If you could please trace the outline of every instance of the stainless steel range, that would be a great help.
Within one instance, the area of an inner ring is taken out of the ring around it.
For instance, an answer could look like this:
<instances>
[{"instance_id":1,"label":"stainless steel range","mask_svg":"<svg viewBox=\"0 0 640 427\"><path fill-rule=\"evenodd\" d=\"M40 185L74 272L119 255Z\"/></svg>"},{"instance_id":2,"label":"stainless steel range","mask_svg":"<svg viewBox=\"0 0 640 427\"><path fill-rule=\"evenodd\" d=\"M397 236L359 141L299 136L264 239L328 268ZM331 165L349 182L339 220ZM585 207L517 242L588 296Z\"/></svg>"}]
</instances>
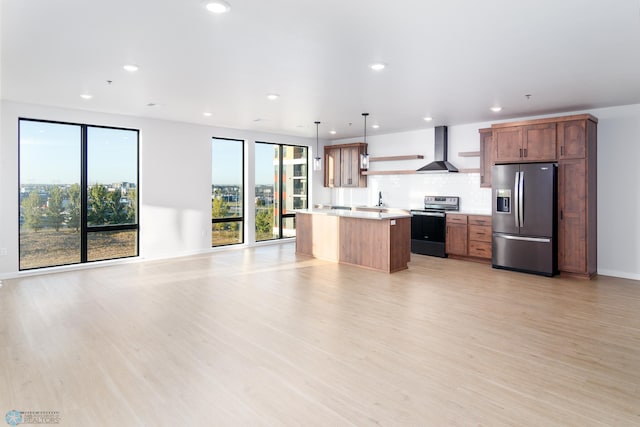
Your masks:
<instances>
[{"instance_id":1,"label":"stainless steel range","mask_svg":"<svg viewBox=\"0 0 640 427\"><path fill-rule=\"evenodd\" d=\"M428 255L440 257L446 257L445 243L446 235L446 211L459 211L459 197L449 196L425 196L424 201L424 209L420 210L411 210L412 217L411 222L411 252L418 254Z\"/></svg>"}]
</instances>

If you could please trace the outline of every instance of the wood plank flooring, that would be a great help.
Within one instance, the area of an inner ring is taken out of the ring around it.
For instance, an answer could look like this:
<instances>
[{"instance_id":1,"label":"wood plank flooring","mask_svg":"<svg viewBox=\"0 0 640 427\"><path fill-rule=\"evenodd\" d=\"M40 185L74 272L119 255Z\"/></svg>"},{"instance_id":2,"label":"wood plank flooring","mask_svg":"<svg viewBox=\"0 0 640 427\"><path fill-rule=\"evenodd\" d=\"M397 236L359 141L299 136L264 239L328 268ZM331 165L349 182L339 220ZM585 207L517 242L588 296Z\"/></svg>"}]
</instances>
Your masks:
<instances>
[{"instance_id":1,"label":"wood plank flooring","mask_svg":"<svg viewBox=\"0 0 640 427\"><path fill-rule=\"evenodd\" d=\"M474 426L640 426L640 282L601 276L591 281L566 278L547 278L496 270L483 264L413 255L408 269L391 275L296 255L293 243L169 260L137 263L6 280L0 290L0 416L13 409L24 411L59 411L62 425L230 426L245 425L365 426L369 425Z\"/></svg>"}]
</instances>

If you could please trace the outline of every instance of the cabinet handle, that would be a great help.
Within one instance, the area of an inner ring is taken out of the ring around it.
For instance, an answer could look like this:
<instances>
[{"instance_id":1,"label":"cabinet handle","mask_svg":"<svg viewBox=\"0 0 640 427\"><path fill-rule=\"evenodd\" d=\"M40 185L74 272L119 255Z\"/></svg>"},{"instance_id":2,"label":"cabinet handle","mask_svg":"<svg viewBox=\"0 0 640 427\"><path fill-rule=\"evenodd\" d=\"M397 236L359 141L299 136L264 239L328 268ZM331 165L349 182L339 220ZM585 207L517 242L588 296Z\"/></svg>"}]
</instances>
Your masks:
<instances>
[{"instance_id":1,"label":"cabinet handle","mask_svg":"<svg viewBox=\"0 0 640 427\"><path fill-rule=\"evenodd\" d=\"M564 211L560 210L560 219L563 220L563 212Z\"/></svg>"},{"instance_id":2,"label":"cabinet handle","mask_svg":"<svg viewBox=\"0 0 640 427\"><path fill-rule=\"evenodd\" d=\"M519 150L519 157L522 158L523 156L522 152L523 154L523 151L521 147Z\"/></svg>"},{"instance_id":3,"label":"cabinet handle","mask_svg":"<svg viewBox=\"0 0 640 427\"><path fill-rule=\"evenodd\" d=\"M528 149L525 148L524 151L524 157L528 157Z\"/></svg>"},{"instance_id":4,"label":"cabinet handle","mask_svg":"<svg viewBox=\"0 0 640 427\"><path fill-rule=\"evenodd\" d=\"M560 148L560 152L561 156L564 155L564 148L562 145Z\"/></svg>"}]
</instances>

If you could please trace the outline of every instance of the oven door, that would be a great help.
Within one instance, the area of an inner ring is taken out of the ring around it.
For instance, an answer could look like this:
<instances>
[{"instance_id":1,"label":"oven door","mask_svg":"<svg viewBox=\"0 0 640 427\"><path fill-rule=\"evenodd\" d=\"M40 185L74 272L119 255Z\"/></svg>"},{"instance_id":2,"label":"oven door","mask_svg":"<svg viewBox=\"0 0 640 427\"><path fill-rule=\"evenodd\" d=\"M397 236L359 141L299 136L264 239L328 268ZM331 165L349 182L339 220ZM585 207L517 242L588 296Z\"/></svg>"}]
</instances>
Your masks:
<instances>
[{"instance_id":1,"label":"oven door","mask_svg":"<svg viewBox=\"0 0 640 427\"><path fill-rule=\"evenodd\" d=\"M411 228L411 249L413 253L443 257L446 257L445 250L446 220L445 213L436 212L412 211Z\"/></svg>"}]
</instances>

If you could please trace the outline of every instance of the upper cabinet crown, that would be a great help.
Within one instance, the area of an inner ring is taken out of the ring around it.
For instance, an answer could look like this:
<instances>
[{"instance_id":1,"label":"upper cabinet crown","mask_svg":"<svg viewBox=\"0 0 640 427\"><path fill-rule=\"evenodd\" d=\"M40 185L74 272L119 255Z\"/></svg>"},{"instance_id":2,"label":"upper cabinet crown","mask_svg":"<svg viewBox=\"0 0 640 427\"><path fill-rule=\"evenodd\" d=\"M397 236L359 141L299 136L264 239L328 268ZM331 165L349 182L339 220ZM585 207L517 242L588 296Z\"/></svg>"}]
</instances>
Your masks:
<instances>
[{"instance_id":1,"label":"upper cabinet crown","mask_svg":"<svg viewBox=\"0 0 640 427\"><path fill-rule=\"evenodd\" d=\"M367 143L354 143L352 144L346 144L325 146L324 150L325 164L324 187L367 187L367 176L362 174L362 170L360 167L360 155L366 152Z\"/></svg>"}]
</instances>

